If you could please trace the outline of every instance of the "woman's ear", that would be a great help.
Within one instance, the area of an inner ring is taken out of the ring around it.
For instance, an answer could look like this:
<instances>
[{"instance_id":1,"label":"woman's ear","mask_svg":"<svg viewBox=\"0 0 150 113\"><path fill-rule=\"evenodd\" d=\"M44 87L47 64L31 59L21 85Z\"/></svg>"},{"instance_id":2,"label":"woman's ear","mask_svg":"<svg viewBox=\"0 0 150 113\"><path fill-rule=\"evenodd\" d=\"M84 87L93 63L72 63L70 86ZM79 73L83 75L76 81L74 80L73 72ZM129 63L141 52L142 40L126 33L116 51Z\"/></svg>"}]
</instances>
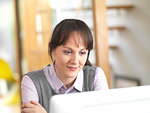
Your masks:
<instances>
[{"instance_id":1,"label":"woman's ear","mask_svg":"<svg viewBox=\"0 0 150 113\"><path fill-rule=\"evenodd\" d=\"M56 53L54 49L52 52L52 59L54 63L55 61L55 55Z\"/></svg>"}]
</instances>

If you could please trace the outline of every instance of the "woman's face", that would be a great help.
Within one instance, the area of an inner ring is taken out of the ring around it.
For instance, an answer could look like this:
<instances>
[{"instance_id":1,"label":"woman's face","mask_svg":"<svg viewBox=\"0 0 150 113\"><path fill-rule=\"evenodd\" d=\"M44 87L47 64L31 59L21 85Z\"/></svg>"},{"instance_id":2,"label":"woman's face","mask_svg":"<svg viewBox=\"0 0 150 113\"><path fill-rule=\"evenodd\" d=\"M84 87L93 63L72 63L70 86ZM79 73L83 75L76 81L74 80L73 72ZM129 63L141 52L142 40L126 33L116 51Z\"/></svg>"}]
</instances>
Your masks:
<instances>
[{"instance_id":1,"label":"woman's face","mask_svg":"<svg viewBox=\"0 0 150 113\"><path fill-rule=\"evenodd\" d=\"M57 76L61 79L60 80L64 81L68 79L70 79L74 80L77 76L80 70L82 69L85 64L87 59L88 51L85 46L84 42L82 41L80 36L77 32L73 32L70 36L66 43L65 44L65 45L58 46L55 50L52 51L53 57L54 55L55 64L55 68Z\"/></svg>"}]
</instances>

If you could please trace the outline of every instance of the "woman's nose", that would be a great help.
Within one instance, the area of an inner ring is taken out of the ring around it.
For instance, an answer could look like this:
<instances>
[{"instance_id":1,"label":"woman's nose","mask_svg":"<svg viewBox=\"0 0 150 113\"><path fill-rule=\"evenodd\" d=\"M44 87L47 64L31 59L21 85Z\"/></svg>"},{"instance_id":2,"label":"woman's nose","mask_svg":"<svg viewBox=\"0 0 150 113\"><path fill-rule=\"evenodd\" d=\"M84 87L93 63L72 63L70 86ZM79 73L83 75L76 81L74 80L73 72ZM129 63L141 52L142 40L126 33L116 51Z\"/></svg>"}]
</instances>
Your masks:
<instances>
[{"instance_id":1,"label":"woman's nose","mask_svg":"<svg viewBox=\"0 0 150 113\"><path fill-rule=\"evenodd\" d=\"M79 58L78 54L74 54L73 56L72 54L71 62L76 64L77 63L78 63Z\"/></svg>"}]
</instances>

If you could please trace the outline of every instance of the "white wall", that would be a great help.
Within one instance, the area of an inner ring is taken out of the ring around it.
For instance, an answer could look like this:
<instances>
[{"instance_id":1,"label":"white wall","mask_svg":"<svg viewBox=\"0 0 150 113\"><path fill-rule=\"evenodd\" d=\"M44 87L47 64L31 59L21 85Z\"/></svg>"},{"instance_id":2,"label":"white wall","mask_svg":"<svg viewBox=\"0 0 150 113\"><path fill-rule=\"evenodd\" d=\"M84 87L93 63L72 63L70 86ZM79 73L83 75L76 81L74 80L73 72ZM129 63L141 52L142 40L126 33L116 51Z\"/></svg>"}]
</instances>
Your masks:
<instances>
[{"instance_id":1,"label":"white wall","mask_svg":"<svg viewBox=\"0 0 150 113\"><path fill-rule=\"evenodd\" d=\"M14 16L13 7L14 9L13 4L13 0L0 0L0 58L1 58L6 61L6 62L10 64L11 68L16 72L16 67L15 56L16 58L15 54L16 50L15 52L15 38L14 34L15 36L14 25Z\"/></svg>"},{"instance_id":2,"label":"white wall","mask_svg":"<svg viewBox=\"0 0 150 113\"><path fill-rule=\"evenodd\" d=\"M114 1L108 0L106 4L115 4L114 2L120 1L121 5L124 1L128 4L133 4L134 8L129 10L111 11L108 14L108 25L116 24L120 23L118 24L124 25L126 29L121 31L110 31L109 34L109 43L118 45L119 49L115 50L110 50L110 60L113 76L114 74L130 76L137 78L141 80L142 85L145 85L150 84L150 13L150 9L149 4L150 6L150 0L130 0L130 1L124 0L120 0ZM115 12L117 16L116 18L115 16Z\"/></svg>"}]
</instances>

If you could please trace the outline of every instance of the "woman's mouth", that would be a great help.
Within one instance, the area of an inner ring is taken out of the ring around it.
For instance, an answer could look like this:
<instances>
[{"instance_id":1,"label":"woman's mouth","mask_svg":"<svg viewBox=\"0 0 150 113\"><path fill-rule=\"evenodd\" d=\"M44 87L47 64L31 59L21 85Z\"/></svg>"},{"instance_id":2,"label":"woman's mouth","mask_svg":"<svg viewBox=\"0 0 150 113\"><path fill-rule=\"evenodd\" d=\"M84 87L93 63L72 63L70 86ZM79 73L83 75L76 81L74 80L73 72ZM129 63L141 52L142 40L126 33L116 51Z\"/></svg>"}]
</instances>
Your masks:
<instances>
[{"instance_id":1,"label":"woman's mouth","mask_svg":"<svg viewBox=\"0 0 150 113\"><path fill-rule=\"evenodd\" d=\"M67 66L71 71L76 71L77 69L77 67L73 67Z\"/></svg>"}]
</instances>

